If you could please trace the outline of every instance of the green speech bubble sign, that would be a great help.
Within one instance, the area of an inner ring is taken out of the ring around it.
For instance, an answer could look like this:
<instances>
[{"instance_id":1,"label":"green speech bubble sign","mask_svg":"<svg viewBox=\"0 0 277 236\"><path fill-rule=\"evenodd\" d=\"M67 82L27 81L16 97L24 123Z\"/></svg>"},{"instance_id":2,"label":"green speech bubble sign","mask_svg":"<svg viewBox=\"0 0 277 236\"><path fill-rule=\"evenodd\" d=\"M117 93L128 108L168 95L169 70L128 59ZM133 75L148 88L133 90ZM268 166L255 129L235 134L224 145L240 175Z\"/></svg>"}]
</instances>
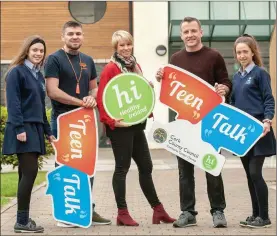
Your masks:
<instances>
[{"instance_id":1,"label":"green speech bubble sign","mask_svg":"<svg viewBox=\"0 0 277 236\"><path fill-rule=\"evenodd\" d=\"M106 111L109 116L114 119L118 119L123 118L123 122L124 122L130 125L141 123L146 120L153 110L155 102L155 97L154 90L146 79L141 76L134 73L122 73L109 81L106 86L103 93L103 104Z\"/></svg>"}]
</instances>

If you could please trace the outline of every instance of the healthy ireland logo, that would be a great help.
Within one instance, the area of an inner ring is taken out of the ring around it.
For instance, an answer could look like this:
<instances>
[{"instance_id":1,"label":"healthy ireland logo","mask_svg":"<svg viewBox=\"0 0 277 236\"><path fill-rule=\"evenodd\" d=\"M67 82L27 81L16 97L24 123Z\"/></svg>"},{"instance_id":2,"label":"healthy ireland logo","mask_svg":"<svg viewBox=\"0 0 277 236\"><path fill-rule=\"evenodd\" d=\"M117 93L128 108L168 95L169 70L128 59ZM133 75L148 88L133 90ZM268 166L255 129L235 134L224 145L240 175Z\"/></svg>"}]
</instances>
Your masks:
<instances>
[{"instance_id":1,"label":"healthy ireland logo","mask_svg":"<svg viewBox=\"0 0 277 236\"><path fill-rule=\"evenodd\" d=\"M215 155L211 154L207 154L203 157L202 164L203 162L203 167L208 170L212 170L216 168L217 166L217 159Z\"/></svg>"},{"instance_id":2,"label":"healthy ireland logo","mask_svg":"<svg viewBox=\"0 0 277 236\"><path fill-rule=\"evenodd\" d=\"M113 78L106 86L103 95L103 101L104 107L107 113L111 118L116 119L120 119L122 118L124 122L130 125L141 123L150 115L153 110L155 101L155 97L154 90L146 79L136 74L132 73L123 73Z\"/></svg>"}]
</instances>

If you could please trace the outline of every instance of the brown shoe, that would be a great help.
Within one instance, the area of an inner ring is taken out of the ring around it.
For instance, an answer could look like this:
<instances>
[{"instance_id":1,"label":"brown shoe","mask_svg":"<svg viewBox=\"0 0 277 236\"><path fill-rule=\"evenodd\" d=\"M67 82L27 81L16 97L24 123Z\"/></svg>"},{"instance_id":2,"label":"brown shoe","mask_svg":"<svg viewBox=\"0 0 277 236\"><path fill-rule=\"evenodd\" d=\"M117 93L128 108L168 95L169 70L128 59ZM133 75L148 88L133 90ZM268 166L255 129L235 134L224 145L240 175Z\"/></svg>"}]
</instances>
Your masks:
<instances>
[{"instance_id":1,"label":"brown shoe","mask_svg":"<svg viewBox=\"0 0 277 236\"><path fill-rule=\"evenodd\" d=\"M112 220L106 219L101 216L95 211L93 212L92 221L92 225L109 225L113 222L110 221Z\"/></svg>"}]
</instances>

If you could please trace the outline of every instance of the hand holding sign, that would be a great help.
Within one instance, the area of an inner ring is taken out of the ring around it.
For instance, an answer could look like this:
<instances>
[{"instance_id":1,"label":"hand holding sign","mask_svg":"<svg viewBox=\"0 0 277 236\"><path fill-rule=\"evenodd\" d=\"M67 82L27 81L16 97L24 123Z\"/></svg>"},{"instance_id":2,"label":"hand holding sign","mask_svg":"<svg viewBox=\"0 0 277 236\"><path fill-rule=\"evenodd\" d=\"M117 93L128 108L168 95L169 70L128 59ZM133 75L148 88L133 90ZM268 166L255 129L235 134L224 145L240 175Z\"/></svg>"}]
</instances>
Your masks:
<instances>
[{"instance_id":1,"label":"hand holding sign","mask_svg":"<svg viewBox=\"0 0 277 236\"><path fill-rule=\"evenodd\" d=\"M48 185L46 194L52 195L53 203L53 209L52 209L55 220L71 224L82 227L89 227L91 224L92 214L91 191L89 176L77 170L67 166L61 166L47 174Z\"/></svg>"},{"instance_id":2,"label":"hand holding sign","mask_svg":"<svg viewBox=\"0 0 277 236\"><path fill-rule=\"evenodd\" d=\"M125 120L123 119L115 119L115 127L127 127L131 126L129 125L123 121Z\"/></svg>"},{"instance_id":3,"label":"hand holding sign","mask_svg":"<svg viewBox=\"0 0 277 236\"><path fill-rule=\"evenodd\" d=\"M52 143L54 147L56 155L56 161L60 164L64 164L70 166L90 175L88 176L93 176L95 169L95 165L97 156L98 144L98 137L96 117L95 111L93 109L79 108L72 111L63 114L58 117L58 139Z\"/></svg>"},{"instance_id":4,"label":"hand holding sign","mask_svg":"<svg viewBox=\"0 0 277 236\"><path fill-rule=\"evenodd\" d=\"M215 91L213 87L198 77L189 72L174 66L170 65L164 67L164 74L162 81L160 97L160 101L168 106L174 110L178 113L177 119L182 119L190 121L193 124L195 124L202 120L205 115L217 105L224 101L223 97L219 96Z\"/></svg>"}]
</instances>

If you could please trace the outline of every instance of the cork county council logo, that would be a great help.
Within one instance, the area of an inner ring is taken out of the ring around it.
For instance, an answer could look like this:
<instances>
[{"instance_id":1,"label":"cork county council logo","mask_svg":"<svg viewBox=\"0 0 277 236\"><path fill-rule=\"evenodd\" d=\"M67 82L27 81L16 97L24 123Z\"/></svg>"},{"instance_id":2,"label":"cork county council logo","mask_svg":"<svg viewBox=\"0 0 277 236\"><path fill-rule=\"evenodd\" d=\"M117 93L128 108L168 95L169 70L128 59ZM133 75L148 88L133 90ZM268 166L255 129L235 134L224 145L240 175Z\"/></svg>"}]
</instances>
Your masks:
<instances>
[{"instance_id":1,"label":"cork county council logo","mask_svg":"<svg viewBox=\"0 0 277 236\"><path fill-rule=\"evenodd\" d=\"M164 129L160 128L159 128L155 130L153 134L153 136L154 140L158 143L164 143L166 141L167 137L167 133Z\"/></svg>"}]
</instances>

